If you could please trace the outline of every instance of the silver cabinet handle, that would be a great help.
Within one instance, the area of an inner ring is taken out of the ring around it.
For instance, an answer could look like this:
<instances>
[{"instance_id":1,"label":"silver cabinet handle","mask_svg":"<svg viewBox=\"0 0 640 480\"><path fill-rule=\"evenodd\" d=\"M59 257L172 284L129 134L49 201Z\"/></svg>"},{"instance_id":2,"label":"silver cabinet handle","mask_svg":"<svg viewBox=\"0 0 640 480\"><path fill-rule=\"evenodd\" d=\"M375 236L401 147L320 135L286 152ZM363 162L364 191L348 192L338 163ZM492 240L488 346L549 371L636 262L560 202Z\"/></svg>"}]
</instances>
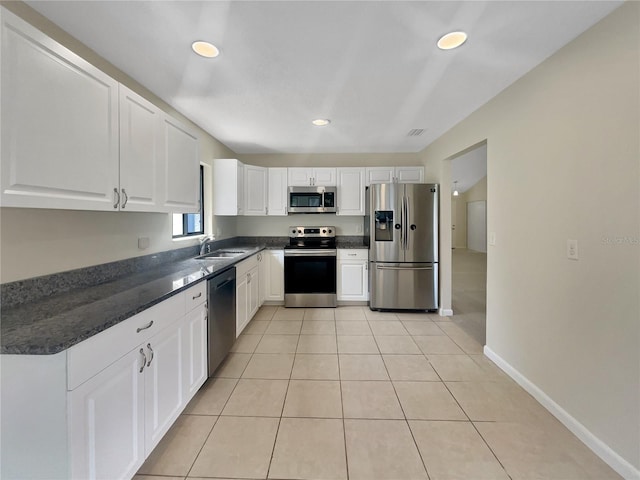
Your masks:
<instances>
[{"instance_id":1,"label":"silver cabinet handle","mask_svg":"<svg viewBox=\"0 0 640 480\"><path fill-rule=\"evenodd\" d=\"M117 209L120 202L120 195L117 188L114 188L113 190L115 195L114 196L115 199L113 207L115 209Z\"/></svg>"},{"instance_id":2,"label":"silver cabinet handle","mask_svg":"<svg viewBox=\"0 0 640 480\"><path fill-rule=\"evenodd\" d=\"M146 365L147 359L143 348L140 348L140 351L139 351L142 356L142 361L143 359L142 365L140 368L139 373L142 373Z\"/></svg>"},{"instance_id":3,"label":"silver cabinet handle","mask_svg":"<svg viewBox=\"0 0 640 480\"><path fill-rule=\"evenodd\" d=\"M250 283L251 281L251 276L248 272L247 274L247 283Z\"/></svg>"},{"instance_id":4,"label":"silver cabinet handle","mask_svg":"<svg viewBox=\"0 0 640 480\"><path fill-rule=\"evenodd\" d=\"M122 188L122 194L124 198L124 200L121 206L122 209L124 209L128 201L128 196L124 188Z\"/></svg>"},{"instance_id":5,"label":"silver cabinet handle","mask_svg":"<svg viewBox=\"0 0 640 480\"><path fill-rule=\"evenodd\" d=\"M147 345L148 350L149 350L151 355L149 359L147 364L145 365L148 367L150 366L152 361L154 357L154 352L149 342Z\"/></svg>"},{"instance_id":6,"label":"silver cabinet handle","mask_svg":"<svg viewBox=\"0 0 640 480\"><path fill-rule=\"evenodd\" d=\"M199 292L198 295L192 296L193 301L194 300L201 297L202 296L202 292Z\"/></svg>"},{"instance_id":7,"label":"silver cabinet handle","mask_svg":"<svg viewBox=\"0 0 640 480\"><path fill-rule=\"evenodd\" d=\"M137 328L136 332L139 333L144 330L148 329L149 328L153 325L154 321L152 320L146 325L142 327Z\"/></svg>"}]
</instances>

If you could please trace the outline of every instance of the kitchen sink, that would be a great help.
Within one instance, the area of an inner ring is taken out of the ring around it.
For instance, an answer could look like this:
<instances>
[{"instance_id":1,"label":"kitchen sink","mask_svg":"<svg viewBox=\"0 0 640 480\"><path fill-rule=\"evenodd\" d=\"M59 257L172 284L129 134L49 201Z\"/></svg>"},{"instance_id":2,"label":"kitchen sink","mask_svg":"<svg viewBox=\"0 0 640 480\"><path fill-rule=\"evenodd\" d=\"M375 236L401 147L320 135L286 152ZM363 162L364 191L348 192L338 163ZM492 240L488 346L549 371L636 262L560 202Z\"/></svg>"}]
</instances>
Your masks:
<instances>
[{"instance_id":1,"label":"kitchen sink","mask_svg":"<svg viewBox=\"0 0 640 480\"><path fill-rule=\"evenodd\" d=\"M196 257L196 259L202 259L223 258L233 258L246 253L245 251L231 250L218 250L202 255Z\"/></svg>"}]
</instances>

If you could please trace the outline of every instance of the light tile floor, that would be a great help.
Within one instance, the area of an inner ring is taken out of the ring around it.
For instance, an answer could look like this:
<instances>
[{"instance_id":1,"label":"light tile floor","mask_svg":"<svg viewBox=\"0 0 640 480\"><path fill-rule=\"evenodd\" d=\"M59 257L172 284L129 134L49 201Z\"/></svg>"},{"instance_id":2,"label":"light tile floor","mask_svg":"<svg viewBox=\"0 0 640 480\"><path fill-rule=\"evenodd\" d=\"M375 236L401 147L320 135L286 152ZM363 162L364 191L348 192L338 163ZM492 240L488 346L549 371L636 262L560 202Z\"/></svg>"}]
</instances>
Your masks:
<instances>
[{"instance_id":1,"label":"light tile floor","mask_svg":"<svg viewBox=\"0 0 640 480\"><path fill-rule=\"evenodd\" d=\"M388 313L371 312L367 307L342 307L335 309L287 309L265 305L255 316L214 378L209 379L139 471L136 480L221 479L479 480L483 479L600 480L620 478L532 398L481 354L481 345L450 319L432 314Z\"/></svg>"}]
</instances>

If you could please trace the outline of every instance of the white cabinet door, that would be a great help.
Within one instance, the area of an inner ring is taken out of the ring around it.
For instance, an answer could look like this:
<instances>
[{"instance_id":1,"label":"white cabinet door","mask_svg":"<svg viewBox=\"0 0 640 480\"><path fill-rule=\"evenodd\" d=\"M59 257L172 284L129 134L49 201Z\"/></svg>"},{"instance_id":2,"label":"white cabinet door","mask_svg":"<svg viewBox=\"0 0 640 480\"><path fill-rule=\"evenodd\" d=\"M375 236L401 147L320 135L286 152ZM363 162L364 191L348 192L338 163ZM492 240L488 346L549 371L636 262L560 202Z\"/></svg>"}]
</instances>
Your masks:
<instances>
[{"instance_id":1,"label":"white cabinet door","mask_svg":"<svg viewBox=\"0 0 640 480\"><path fill-rule=\"evenodd\" d=\"M119 88L120 100L119 105L120 133L120 209L127 211L141 211L158 212L162 210L160 203L160 187L163 183L161 175L164 169L161 164L160 149L162 145L161 138L161 118L162 112L157 107L121 84Z\"/></svg>"},{"instance_id":2,"label":"white cabinet door","mask_svg":"<svg viewBox=\"0 0 640 480\"><path fill-rule=\"evenodd\" d=\"M261 265L260 277L261 297L263 301L284 301L284 250L266 250L262 252L263 258Z\"/></svg>"},{"instance_id":3,"label":"white cabinet door","mask_svg":"<svg viewBox=\"0 0 640 480\"><path fill-rule=\"evenodd\" d=\"M395 174L393 167L366 167L366 185L368 186L372 184L385 183L393 183Z\"/></svg>"},{"instance_id":4,"label":"white cabinet door","mask_svg":"<svg viewBox=\"0 0 640 480\"><path fill-rule=\"evenodd\" d=\"M141 347L132 351L69 393L69 415L71 459L71 478L84 479L103 479L132 478L145 459L144 438L144 383L145 375L139 371L144 363Z\"/></svg>"},{"instance_id":5,"label":"white cabinet door","mask_svg":"<svg viewBox=\"0 0 640 480\"><path fill-rule=\"evenodd\" d=\"M414 167L396 167L395 172L396 181L399 183L424 183L424 167L420 166L416 166Z\"/></svg>"},{"instance_id":6,"label":"white cabinet door","mask_svg":"<svg viewBox=\"0 0 640 480\"><path fill-rule=\"evenodd\" d=\"M182 352L184 357L183 366L184 368L183 377L185 397L185 406L191 399L207 379L207 308L205 303L198 307L187 314L182 324L183 332L182 336L183 340L183 347Z\"/></svg>"},{"instance_id":7,"label":"white cabinet door","mask_svg":"<svg viewBox=\"0 0 640 480\"><path fill-rule=\"evenodd\" d=\"M288 186L309 186L313 185L314 173L313 168L302 168L297 167L293 168L288 168Z\"/></svg>"},{"instance_id":8,"label":"white cabinet door","mask_svg":"<svg viewBox=\"0 0 640 480\"><path fill-rule=\"evenodd\" d=\"M320 186L337 186L337 175L336 168L315 168L313 173L314 181L313 185Z\"/></svg>"},{"instance_id":9,"label":"white cabinet door","mask_svg":"<svg viewBox=\"0 0 640 480\"><path fill-rule=\"evenodd\" d=\"M236 159L213 159L213 215L230 216L242 215L244 211L244 165Z\"/></svg>"},{"instance_id":10,"label":"white cabinet door","mask_svg":"<svg viewBox=\"0 0 640 480\"><path fill-rule=\"evenodd\" d=\"M236 282L236 338L240 335L248 323L249 288L247 274L245 273L237 275Z\"/></svg>"},{"instance_id":11,"label":"white cabinet door","mask_svg":"<svg viewBox=\"0 0 640 480\"><path fill-rule=\"evenodd\" d=\"M247 324L257 312L260 306L260 272L259 265L258 264L248 272L248 288L249 292L248 311L248 317Z\"/></svg>"},{"instance_id":12,"label":"white cabinet door","mask_svg":"<svg viewBox=\"0 0 640 480\"><path fill-rule=\"evenodd\" d=\"M250 165L245 165L244 170L244 207L244 215L251 216L263 216L267 214L267 190L268 186L267 179L267 168Z\"/></svg>"},{"instance_id":13,"label":"white cabinet door","mask_svg":"<svg viewBox=\"0 0 640 480\"><path fill-rule=\"evenodd\" d=\"M176 213L195 213L200 210L199 199L199 148L197 136L187 127L167 114L163 114L162 125L162 133L163 144L161 152L162 164L164 168L163 176L164 180L164 195L163 207L164 211Z\"/></svg>"},{"instance_id":14,"label":"white cabinet door","mask_svg":"<svg viewBox=\"0 0 640 480\"><path fill-rule=\"evenodd\" d=\"M337 281L337 299L343 301L368 301L368 250L364 249L339 249L337 263L338 274Z\"/></svg>"},{"instance_id":15,"label":"white cabinet door","mask_svg":"<svg viewBox=\"0 0 640 480\"><path fill-rule=\"evenodd\" d=\"M361 216L365 215L365 168L337 168L337 174L338 182L337 186L338 206L337 215L344 215Z\"/></svg>"},{"instance_id":16,"label":"white cabinet door","mask_svg":"<svg viewBox=\"0 0 640 480\"><path fill-rule=\"evenodd\" d=\"M0 95L2 99L1 124L1 187L0 206L94 210L114 210L118 181L118 83L96 68L5 9L1 9L1 64L2 78Z\"/></svg>"},{"instance_id":17,"label":"white cabinet door","mask_svg":"<svg viewBox=\"0 0 640 480\"><path fill-rule=\"evenodd\" d=\"M287 215L287 168L268 168L268 192L267 215L272 216L283 216Z\"/></svg>"},{"instance_id":18,"label":"white cabinet door","mask_svg":"<svg viewBox=\"0 0 640 480\"><path fill-rule=\"evenodd\" d=\"M152 337L144 346L147 362L144 370L145 376L145 450L147 457L179 415L185 404L185 397L183 389L183 344L182 337L183 331L178 324L174 324Z\"/></svg>"}]
</instances>

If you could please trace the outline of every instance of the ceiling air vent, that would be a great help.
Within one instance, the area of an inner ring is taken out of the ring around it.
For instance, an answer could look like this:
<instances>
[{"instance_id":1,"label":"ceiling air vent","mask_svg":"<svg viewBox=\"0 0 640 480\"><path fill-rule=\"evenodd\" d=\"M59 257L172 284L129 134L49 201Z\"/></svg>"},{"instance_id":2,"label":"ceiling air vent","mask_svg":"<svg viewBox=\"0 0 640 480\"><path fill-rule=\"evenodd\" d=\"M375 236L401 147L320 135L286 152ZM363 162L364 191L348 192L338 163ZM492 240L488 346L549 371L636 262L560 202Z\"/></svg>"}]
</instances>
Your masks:
<instances>
[{"instance_id":1,"label":"ceiling air vent","mask_svg":"<svg viewBox=\"0 0 640 480\"><path fill-rule=\"evenodd\" d=\"M419 136L423 134L425 130L426 129L413 129L408 132L407 136Z\"/></svg>"}]
</instances>

